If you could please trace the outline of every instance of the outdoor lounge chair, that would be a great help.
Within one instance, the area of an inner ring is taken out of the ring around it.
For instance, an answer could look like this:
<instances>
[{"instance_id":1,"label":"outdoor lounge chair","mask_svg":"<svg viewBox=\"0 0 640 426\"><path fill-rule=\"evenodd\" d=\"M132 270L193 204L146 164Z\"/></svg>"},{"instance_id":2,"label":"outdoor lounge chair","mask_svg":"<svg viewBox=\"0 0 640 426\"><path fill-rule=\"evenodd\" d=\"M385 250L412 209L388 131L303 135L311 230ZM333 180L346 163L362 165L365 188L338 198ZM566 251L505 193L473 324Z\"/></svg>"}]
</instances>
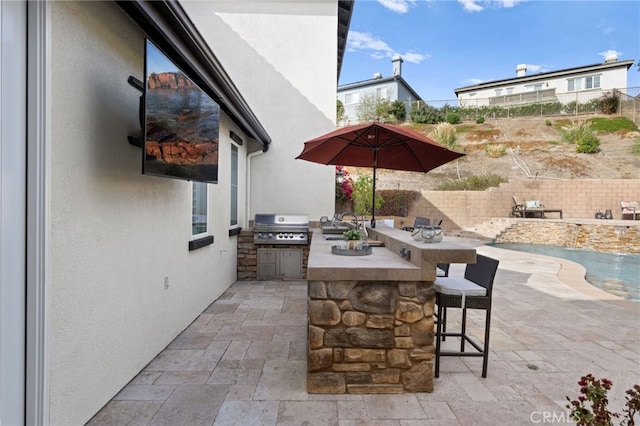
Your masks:
<instances>
[{"instance_id":1,"label":"outdoor lounge chair","mask_svg":"<svg viewBox=\"0 0 640 426\"><path fill-rule=\"evenodd\" d=\"M621 218L624 219L626 215L631 215L631 220L636 220L640 215L640 207L638 202L629 202L621 201Z\"/></svg>"},{"instance_id":2,"label":"outdoor lounge chair","mask_svg":"<svg viewBox=\"0 0 640 426\"><path fill-rule=\"evenodd\" d=\"M533 218L537 217L542 218L546 218L545 213L559 213L561 219L563 218L563 214L562 209L556 208L548 208L541 204L537 201L528 201L524 203L520 202L515 196L512 196L514 204L509 215L511 217Z\"/></svg>"}]
</instances>

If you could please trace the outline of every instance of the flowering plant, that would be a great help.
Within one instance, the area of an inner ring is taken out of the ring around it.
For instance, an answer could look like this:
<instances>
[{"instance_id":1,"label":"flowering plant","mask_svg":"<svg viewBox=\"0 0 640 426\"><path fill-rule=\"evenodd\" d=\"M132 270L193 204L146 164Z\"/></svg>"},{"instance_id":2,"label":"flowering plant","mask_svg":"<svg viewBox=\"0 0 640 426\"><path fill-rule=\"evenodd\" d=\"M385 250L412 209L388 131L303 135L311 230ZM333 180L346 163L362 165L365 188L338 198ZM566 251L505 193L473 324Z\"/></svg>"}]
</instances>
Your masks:
<instances>
[{"instance_id":1,"label":"flowering plant","mask_svg":"<svg viewBox=\"0 0 640 426\"><path fill-rule=\"evenodd\" d=\"M580 392L581 393L577 400L572 400L567 396L569 403L566 407L571 410L571 416L578 426L609 426L613 425L612 418L619 418L621 414L608 411L608 402L607 393L611 388L613 383L609 380L605 378L601 379L596 379L593 375L589 374L582 377L578 383L581 387ZM640 412L640 385L635 385L633 388L626 391L626 405L623 411L627 418L620 424L631 426L635 425L634 416ZM587 408L587 401L591 404L591 408Z\"/></svg>"},{"instance_id":2,"label":"flowering plant","mask_svg":"<svg viewBox=\"0 0 640 426\"><path fill-rule=\"evenodd\" d=\"M353 182L352 178L347 170L342 166L336 166L335 169L336 180L335 189L335 199L340 202L349 201L352 199L353 189ZM340 175L342 175L341 183L337 178Z\"/></svg>"}]
</instances>

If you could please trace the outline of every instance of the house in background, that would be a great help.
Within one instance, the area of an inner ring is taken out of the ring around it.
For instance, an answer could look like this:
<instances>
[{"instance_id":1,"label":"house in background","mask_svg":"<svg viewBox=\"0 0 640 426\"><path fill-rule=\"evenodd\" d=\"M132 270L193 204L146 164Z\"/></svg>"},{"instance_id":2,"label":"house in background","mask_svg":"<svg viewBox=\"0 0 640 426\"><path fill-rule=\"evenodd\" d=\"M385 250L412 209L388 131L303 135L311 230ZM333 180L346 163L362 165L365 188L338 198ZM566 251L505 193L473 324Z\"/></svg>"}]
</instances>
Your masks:
<instances>
[{"instance_id":1,"label":"house in background","mask_svg":"<svg viewBox=\"0 0 640 426\"><path fill-rule=\"evenodd\" d=\"M492 106L511 106L534 103L541 103L558 102L565 104L572 102L583 103L599 98L606 92L615 89L627 89L627 72L635 60L619 61L617 55L609 55L603 63L529 75L526 74L527 68L525 64L518 65L516 69L517 76L513 78L492 81L470 86L454 89L460 106L467 107Z\"/></svg>"},{"instance_id":2,"label":"house in background","mask_svg":"<svg viewBox=\"0 0 640 426\"><path fill-rule=\"evenodd\" d=\"M405 103L407 117L413 103L422 99L406 81L402 76L402 66L403 60L399 55L392 58L392 75L388 77L383 77L381 73L374 74L372 79L343 85L338 87L337 94L337 99L341 101L344 106L344 123L337 124L358 124L358 119L357 108L360 103L365 97L372 96L378 99L385 99L391 102L399 100Z\"/></svg>"},{"instance_id":3,"label":"house in background","mask_svg":"<svg viewBox=\"0 0 640 426\"><path fill-rule=\"evenodd\" d=\"M293 2L123 1L81 1L39 2L20 0L0 3L0 130L0 265L0 422L4 425L83 425L237 279L237 235L257 213L286 212L307 214L313 219L334 211L334 167L294 160L306 140L335 129L336 60L339 70L352 8L352 1ZM128 142L128 136L141 135L140 92L127 82L130 76L143 80L146 38L152 41L220 105L217 183L206 184L142 174L142 149ZM204 350L196 362L209 363L211 354ZM193 216L193 205L202 206L205 211Z\"/></svg>"}]
</instances>

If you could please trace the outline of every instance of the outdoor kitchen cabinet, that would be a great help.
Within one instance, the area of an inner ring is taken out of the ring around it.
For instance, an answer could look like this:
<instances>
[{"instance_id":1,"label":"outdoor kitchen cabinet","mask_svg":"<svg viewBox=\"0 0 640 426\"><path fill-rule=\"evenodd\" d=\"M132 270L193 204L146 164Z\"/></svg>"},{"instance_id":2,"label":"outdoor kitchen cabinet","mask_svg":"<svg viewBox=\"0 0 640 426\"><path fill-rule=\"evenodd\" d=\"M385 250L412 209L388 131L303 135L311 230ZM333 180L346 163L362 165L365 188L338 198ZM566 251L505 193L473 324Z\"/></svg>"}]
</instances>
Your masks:
<instances>
[{"instance_id":1,"label":"outdoor kitchen cabinet","mask_svg":"<svg viewBox=\"0 0 640 426\"><path fill-rule=\"evenodd\" d=\"M257 279L280 278L284 278L297 279L302 278L302 269L303 249L287 249L265 248L261 248L257 250Z\"/></svg>"}]
</instances>

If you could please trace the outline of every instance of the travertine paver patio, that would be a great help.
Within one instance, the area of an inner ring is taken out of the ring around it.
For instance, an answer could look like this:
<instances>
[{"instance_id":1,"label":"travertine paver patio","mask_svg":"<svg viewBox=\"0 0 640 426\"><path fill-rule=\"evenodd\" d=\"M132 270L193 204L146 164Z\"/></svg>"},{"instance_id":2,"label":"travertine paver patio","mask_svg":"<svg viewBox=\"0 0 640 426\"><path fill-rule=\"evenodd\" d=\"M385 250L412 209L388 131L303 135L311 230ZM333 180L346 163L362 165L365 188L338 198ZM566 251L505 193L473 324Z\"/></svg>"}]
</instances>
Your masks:
<instances>
[{"instance_id":1,"label":"travertine paver patio","mask_svg":"<svg viewBox=\"0 0 640 426\"><path fill-rule=\"evenodd\" d=\"M579 376L589 373L611 379L614 384L609 404L614 411L622 411L625 390L640 382L640 304L621 301L587 285L583 280L584 270L574 264L546 257L481 246L477 252L500 259L501 263L495 282L488 378L481 379L481 358L442 358L440 379L436 379L434 393L387 395L315 395L306 393L306 282L252 281L237 282L218 300L209 307L88 423L93 426L130 424L155 425L478 425L520 425L568 423L565 396L577 397ZM472 313L469 325L476 335L481 335L482 313ZM462 274L464 265L452 265L451 275ZM450 322L457 317L452 310Z\"/></svg>"}]
</instances>

